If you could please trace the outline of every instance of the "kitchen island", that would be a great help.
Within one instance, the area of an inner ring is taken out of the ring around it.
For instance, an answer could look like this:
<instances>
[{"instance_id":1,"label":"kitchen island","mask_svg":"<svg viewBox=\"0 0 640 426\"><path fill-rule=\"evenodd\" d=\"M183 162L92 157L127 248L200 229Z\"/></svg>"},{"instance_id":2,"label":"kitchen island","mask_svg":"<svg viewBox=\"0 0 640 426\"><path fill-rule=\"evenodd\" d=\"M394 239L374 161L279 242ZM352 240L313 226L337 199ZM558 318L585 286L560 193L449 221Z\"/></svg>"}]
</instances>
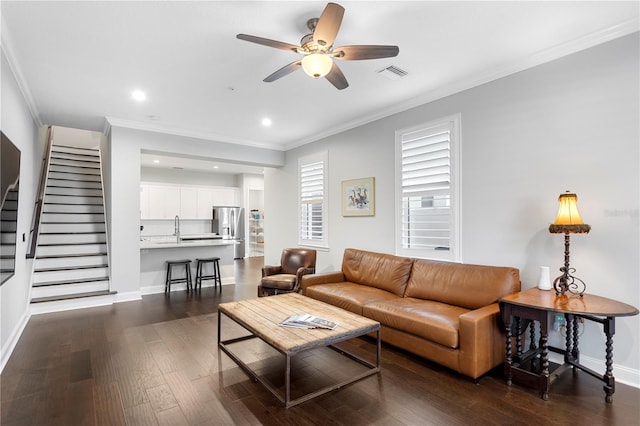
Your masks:
<instances>
[{"instance_id":1,"label":"kitchen island","mask_svg":"<svg viewBox=\"0 0 640 426\"><path fill-rule=\"evenodd\" d=\"M163 293L166 279L166 261L188 259L192 260L192 274L193 284L195 284L196 270L196 258L220 257L219 261L222 285L234 284L234 246L240 242L234 240L220 239L191 239L187 236L180 238L173 236L165 236L163 237L151 237L143 238L140 242L140 281L142 294ZM171 288L173 292L187 289L185 284L173 284ZM213 286L213 280L206 280L201 283L203 287ZM183 272L175 268L174 276L183 276Z\"/></svg>"}]
</instances>

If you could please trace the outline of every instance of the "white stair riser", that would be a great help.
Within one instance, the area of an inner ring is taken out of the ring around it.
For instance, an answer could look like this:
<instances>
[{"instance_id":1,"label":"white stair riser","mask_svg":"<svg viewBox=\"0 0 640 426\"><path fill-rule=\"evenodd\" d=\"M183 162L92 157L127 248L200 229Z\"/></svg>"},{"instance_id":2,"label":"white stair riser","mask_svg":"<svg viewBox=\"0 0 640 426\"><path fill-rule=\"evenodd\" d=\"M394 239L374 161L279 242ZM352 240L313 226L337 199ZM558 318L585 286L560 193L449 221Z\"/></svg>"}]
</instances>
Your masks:
<instances>
[{"instance_id":1,"label":"white stair riser","mask_svg":"<svg viewBox=\"0 0 640 426\"><path fill-rule=\"evenodd\" d=\"M53 213L47 212L42 215L42 222L63 222L73 224L79 223L98 222L105 222L104 214L100 213L86 214L60 213Z\"/></svg>"},{"instance_id":2,"label":"white stair riser","mask_svg":"<svg viewBox=\"0 0 640 426\"><path fill-rule=\"evenodd\" d=\"M107 267L100 268L78 269L59 271L51 271L35 272L33 278L34 284L38 284L58 281L69 280L86 279L107 277L109 272Z\"/></svg>"},{"instance_id":3,"label":"white stair riser","mask_svg":"<svg viewBox=\"0 0 640 426\"><path fill-rule=\"evenodd\" d=\"M43 213L104 213L104 205L73 205L51 204L45 204L43 209Z\"/></svg>"},{"instance_id":4,"label":"white stair riser","mask_svg":"<svg viewBox=\"0 0 640 426\"><path fill-rule=\"evenodd\" d=\"M0 221L0 231L3 233L15 233L17 229L17 222L15 221Z\"/></svg>"},{"instance_id":5,"label":"white stair riser","mask_svg":"<svg viewBox=\"0 0 640 426\"><path fill-rule=\"evenodd\" d=\"M96 223L90 224L86 223L70 224L60 224L42 223L40 227L40 232L48 233L69 232L105 232L105 227L104 223Z\"/></svg>"},{"instance_id":6,"label":"white stair riser","mask_svg":"<svg viewBox=\"0 0 640 426\"><path fill-rule=\"evenodd\" d=\"M38 244L42 245L51 244L69 244L92 243L106 243L106 234L102 233L94 233L92 234L40 234L38 240Z\"/></svg>"},{"instance_id":7,"label":"white stair riser","mask_svg":"<svg viewBox=\"0 0 640 426\"><path fill-rule=\"evenodd\" d=\"M53 171L49 171L49 179L58 179L71 181L94 182L100 182L100 175L85 175L70 173L64 173Z\"/></svg>"},{"instance_id":8,"label":"white stair riser","mask_svg":"<svg viewBox=\"0 0 640 426\"><path fill-rule=\"evenodd\" d=\"M0 275L0 282L4 282L7 279L14 274L13 267L12 269L9 273L9 271L5 272L1 272Z\"/></svg>"},{"instance_id":9,"label":"white stair riser","mask_svg":"<svg viewBox=\"0 0 640 426\"><path fill-rule=\"evenodd\" d=\"M39 269L59 267L66 267L85 266L92 265L107 264L107 255L99 255L97 256L74 257L54 258L36 258L35 263L35 269Z\"/></svg>"},{"instance_id":10,"label":"white stair riser","mask_svg":"<svg viewBox=\"0 0 640 426\"><path fill-rule=\"evenodd\" d=\"M100 168L87 168L76 166L62 165L54 164L50 164L49 171L52 172L65 172L74 174L85 175L100 175Z\"/></svg>"},{"instance_id":11,"label":"white stair riser","mask_svg":"<svg viewBox=\"0 0 640 426\"><path fill-rule=\"evenodd\" d=\"M89 244L85 245L75 245L53 246L37 246L36 256L66 255L83 254L93 254L106 252L106 244Z\"/></svg>"},{"instance_id":12,"label":"white stair riser","mask_svg":"<svg viewBox=\"0 0 640 426\"><path fill-rule=\"evenodd\" d=\"M91 197L73 196L51 195L45 195L44 203L68 204L72 205L83 204L89 204L98 205L103 203L102 197Z\"/></svg>"},{"instance_id":13,"label":"white stair riser","mask_svg":"<svg viewBox=\"0 0 640 426\"><path fill-rule=\"evenodd\" d=\"M73 158L64 158L64 156L68 154L63 154L55 153L51 158L50 164L58 166L71 166L89 168L100 169L100 163L96 161L85 161L85 159L79 157Z\"/></svg>"},{"instance_id":14,"label":"white stair riser","mask_svg":"<svg viewBox=\"0 0 640 426\"><path fill-rule=\"evenodd\" d=\"M109 289L109 282L105 280L101 281L83 283L46 286L33 287L31 295L32 299L35 298L67 295L72 294L76 294L97 291L104 291Z\"/></svg>"},{"instance_id":15,"label":"white stair riser","mask_svg":"<svg viewBox=\"0 0 640 426\"><path fill-rule=\"evenodd\" d=\"M2 232L0 235L0 244L5 245L14 245L16 242L16 233L14 232ZM4 254L5 247L2 247L2 254Z\"/></svg>"},{"instance_id":16,"label":"white stair riser","mask_svg":"<svg viewBox=\"0 0 640 426\"><path fill-rule=\"evenodd\" d=\"M76 154L80 156L94 155L97 156L98 154L98 149L86 149L57 145L55 143L52 147L52 152L59 153L63 153Z\"/></svg>"},{"instance_id":17,"label":"white stair riser","mask_svg":"<svg viewBox=\"0 0 640 426\"><path fill-rule=\"evenodd\" d=\"M98 189L78 188L59 187L53 186L48 186L46 189L46 195L65 195L88 196L102 196L102 190Z\"/></svg>"},{"instance_id":18,"label":"white stair riser","mask_svg":"<svg viewBox=\"0 0 640 426\"><path fill-rule=\"evenodd\" d=\"M15 259L0 259L0 269L12 269L15 264ZM5 253L3 249L2 251L2 254L8 254L10 253Z\"/></svg>"},{"instance_id":19,"label":"white stair riser","mask_svg":"<svg viewBox=\"0 0 640 426\"><path fill-rule=\"evenodd\" d=\"M50 186L56 186L74 188L90 188L101 189L101 181L88 181L68 180L52 178L50 175L47 184Z\"/></svg>"},{"instance_id":20,"label":"white stair riser","mask_svg":"<svg viewBox=\"0 0 640 426\"><path fill-rule=\"evenodd\" d=\"M15 210L2 210L0 216L0 220L3 221L17 221L17 211Z\"/></svg>"},{"instance_id":21,"label":"white stair riser","mask_svg":"<svg viewBox=\"0 0 640 426\"><path fill-rule=\"evenodd\" d=\"M60 151L54 149L51 154L51 158L60 159L68 159L82 161L92 162L96 163L99 161L99 157L97 154L97 151L93 152L88 152L84 154L69 153ZM86 155L92 153L96 155Z\"/></svg>"},{"instance_id":22,"label":"white stair riser","mask_svg":"<svg viewBox=\"0 0 640 426\"><path fill-rule=\"evenodd\" d=\"M5 203L3 207L3 210L7 210L16 211L18 208L18 204L17 200L5 200Z\"/></svg>"}]
</instances>

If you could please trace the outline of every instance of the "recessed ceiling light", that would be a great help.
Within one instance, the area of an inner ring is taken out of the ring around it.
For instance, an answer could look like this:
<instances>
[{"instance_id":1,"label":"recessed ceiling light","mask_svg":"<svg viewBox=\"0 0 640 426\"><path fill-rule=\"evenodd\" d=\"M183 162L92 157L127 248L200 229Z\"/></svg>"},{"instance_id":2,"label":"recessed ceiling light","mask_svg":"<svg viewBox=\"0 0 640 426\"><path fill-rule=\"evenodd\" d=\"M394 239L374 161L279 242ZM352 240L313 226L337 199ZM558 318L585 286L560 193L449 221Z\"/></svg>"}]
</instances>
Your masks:
<instances>
[{"instance_id":1,"label":"recessed ceiling light","mask_svg":"<svg viewBox=\"0 0 640 426\"><path fill-rule=\"evenodd\" d=\"M263 118L262 121L262 125L267 127L272 125L272 120L269 118Z\"/></svg>"},{"instance_id":2,"label":"recessed ceiling light","mask_svg":"<svg viewBox=\"0 0 640 426\"><path fill-rule=\"evenodd\" d=\"M214 169L218 169L220 167L216 165L213 166Z\"/></svg>"},{"instance_id":3,"label":"recessed ceiling light","mask_svg":"<svg viewBox=\"0 0 640 426\"><path fill-rule=\"evenodd\" d=\"M134 90L131 94L132 99L139 102L143 101L146 99L146 95L143 91L139 90Z\"/></svg>"},{"instance_id":4,"label":"recessed ceiling light","mask_svg":"<svg viewBox=\"0 0 640 426\"><path fill-rule=\"evenodd\" d=\"M160 163L160 160L156 159L152 161L154 162L153 163L157 164Z\"/></svg>"}]
</instances>

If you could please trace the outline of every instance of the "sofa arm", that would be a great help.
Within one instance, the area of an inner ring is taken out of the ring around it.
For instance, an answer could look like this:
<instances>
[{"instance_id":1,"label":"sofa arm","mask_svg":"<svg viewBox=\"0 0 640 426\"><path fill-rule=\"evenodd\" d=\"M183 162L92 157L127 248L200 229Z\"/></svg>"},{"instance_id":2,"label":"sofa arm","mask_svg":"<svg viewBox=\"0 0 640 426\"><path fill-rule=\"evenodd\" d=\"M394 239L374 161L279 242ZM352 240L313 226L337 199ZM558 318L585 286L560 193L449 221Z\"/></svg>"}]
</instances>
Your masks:
<instances>
[{"instance_id":1,"label":"sofa arm","mask_svg":"<svg viewBox=\"0 0 640 426\"><path fill-rule=\"evenodd\" d=\"M302 277L301 284L302 293L304 294L306 288L312 285L336 283L345 281L344 273L340 272L333 272L329 273L315 274L309 275L305 275Z\"/></svg>"},{"instance_id":2,"label":"sofa arm","mask_svg":"<svg viewBox=\"0 0 640 426\"><path fill-rule=\"evenodd\" d=\"M275 266L266 266L266 265L262 267L262 277L264 277L281 273L282 269L281 265Z\"/></svg>"},{"instance_id":3,"label":"sofa arm","mask_svg":"<svg viewBox=\"0 0 640 426\"><path fill-rule=\"evenodd\" d=\"M505 358L505 336L499 327L500 315L498 303L492 304L463 314L459 316L460 349L459 368L462 373L476 379L482 375L503 362Z\"/></svg>"}]
</instances>

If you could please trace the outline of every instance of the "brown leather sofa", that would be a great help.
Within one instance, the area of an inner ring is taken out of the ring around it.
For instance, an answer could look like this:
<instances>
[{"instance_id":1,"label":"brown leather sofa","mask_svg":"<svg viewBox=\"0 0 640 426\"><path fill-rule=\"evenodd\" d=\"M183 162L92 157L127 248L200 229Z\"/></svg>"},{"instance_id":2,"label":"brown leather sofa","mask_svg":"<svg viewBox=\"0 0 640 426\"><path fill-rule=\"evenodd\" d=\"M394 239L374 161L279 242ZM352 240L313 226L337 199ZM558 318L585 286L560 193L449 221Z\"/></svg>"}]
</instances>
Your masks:
<instances>
[{"instance_id":1,"label":"brown leather sofa","mask_svg":"<svg viewBox=\"0 0 640 426\"><path fill-rule=\"evenodd\" d=\"M505 336L501 328L497 301L503 296L520 291L519 270L515 268L464 264L415 259L349 248L344 251L342 271L303 276L301 284L303 294L370 318L380 322L382 340L452 369L475 380L505 360Z\"/></svg>"}]
</instances>

